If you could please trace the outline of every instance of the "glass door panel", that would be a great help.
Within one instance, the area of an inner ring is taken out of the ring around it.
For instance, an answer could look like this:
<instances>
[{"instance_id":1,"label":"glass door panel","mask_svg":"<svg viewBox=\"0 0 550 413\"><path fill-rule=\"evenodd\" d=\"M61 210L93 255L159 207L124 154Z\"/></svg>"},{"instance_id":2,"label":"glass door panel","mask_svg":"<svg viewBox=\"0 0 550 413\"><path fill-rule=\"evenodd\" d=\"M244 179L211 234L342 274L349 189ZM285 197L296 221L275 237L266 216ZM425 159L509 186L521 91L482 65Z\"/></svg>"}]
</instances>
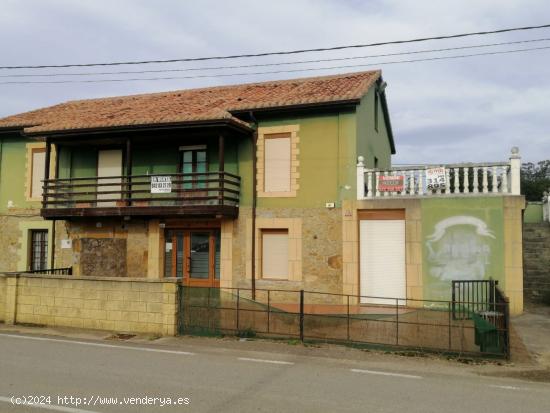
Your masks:
<instances>
[{"instance_id":1,"label":"glass door panel","mask_svg":"<svg viewBox=\"0 0 550 413\"><path fill-rule=\"evenodd\" d=\"M190 235L189 268L189 276L190 280L195 279L205 280L210 278L210 233L206 233L192 232Z\"/></svg>"},{"instance_id":2,"label":"glass door panel","mask_svg":"<svg viewBox=\"0 0 550 413\"><path fill-rule=\"evenodd\" d=\"M182 230L168 230L165 234L165 249L164 253L165 265L164 276L182 278L187 285L219 287L220 275L220 230L200 230L196 231Z\"/></svg>"}]
</instances>

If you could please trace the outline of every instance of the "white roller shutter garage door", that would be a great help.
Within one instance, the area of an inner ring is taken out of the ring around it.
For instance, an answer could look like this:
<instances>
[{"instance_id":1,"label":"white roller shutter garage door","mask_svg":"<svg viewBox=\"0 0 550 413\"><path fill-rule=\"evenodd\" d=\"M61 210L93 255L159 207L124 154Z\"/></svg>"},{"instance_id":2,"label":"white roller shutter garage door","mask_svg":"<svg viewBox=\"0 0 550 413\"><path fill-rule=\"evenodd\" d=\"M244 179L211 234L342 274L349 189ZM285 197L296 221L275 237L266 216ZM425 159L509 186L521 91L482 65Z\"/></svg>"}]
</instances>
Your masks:
<instances>
[{"instance_id":1,"label":"white roller shutter garage door","mask_svg":"<svg viewBox=\"0 0 550 413\"><path fill-rule=\"evenodd\" d=\"M361 298L361 303L396 304L396 298L406 298L405 236L405 220L382 220L370 219L360 221L360 296L367 296ZM401 299L399 305L405 304ZM382 298L368 298L370 297L384 297ZM387 297L392 299L383 299Z\"/></svg>"}]
</instances>

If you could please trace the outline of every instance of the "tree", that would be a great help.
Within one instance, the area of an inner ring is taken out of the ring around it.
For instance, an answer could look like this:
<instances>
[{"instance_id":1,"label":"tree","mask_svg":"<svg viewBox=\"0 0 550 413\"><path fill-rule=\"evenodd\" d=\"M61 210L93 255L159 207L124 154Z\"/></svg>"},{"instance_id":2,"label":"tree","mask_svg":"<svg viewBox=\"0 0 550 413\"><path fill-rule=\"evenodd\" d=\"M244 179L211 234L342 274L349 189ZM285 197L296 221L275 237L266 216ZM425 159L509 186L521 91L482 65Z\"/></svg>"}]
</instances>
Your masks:
<instances>
[{"instance_id":1,"label":"tree","mask_svg":"<svg viewBox=\"0 0 550 413\"><path fill-rule=\"evenodd\" d=\"M528 201L541 201L544 191L550 191L550 160L545 160L537 163L526 163L522 165L521 176L521 188L523 193Z\"/></svg>"}]
</instances>

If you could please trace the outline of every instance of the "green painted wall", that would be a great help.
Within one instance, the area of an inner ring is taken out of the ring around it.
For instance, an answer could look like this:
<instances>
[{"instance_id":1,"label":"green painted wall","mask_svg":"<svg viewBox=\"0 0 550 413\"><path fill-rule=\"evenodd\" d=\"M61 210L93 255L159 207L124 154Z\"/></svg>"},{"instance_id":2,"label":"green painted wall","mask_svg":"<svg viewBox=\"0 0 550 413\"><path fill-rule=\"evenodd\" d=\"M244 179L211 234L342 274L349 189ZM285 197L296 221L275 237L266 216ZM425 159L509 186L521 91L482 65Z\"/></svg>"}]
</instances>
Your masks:
<instances>
[{"instance_id":1,"label":"green painted wall","mask_svg":"<svg viewBox=\"0 0 550 413\"><path fill-rule=\"evenodd\" d=\"M524 223L539 223L543 222L543 207L542 202L536 203L528 202L524 214Z\"/></svg>"},{"instance_id":2,"label":"green painted wall","mask_svg":"<svg viewBox=\"0 0 550 413\"><path fill-rule=\"evenodd\" d=\"M132 172L134 175L176 173L178 164L179 144L170 143L147 146L133 146ZM97 173L97 150L92 148L83 148L59 146L59 177L94 177ZM234 140L227 140L226 145L225 168L227 172L238 173L237 151L238 143ZM217 171L219 166L218 151L218 138L211 138L200 142L208 145L209 171ZM181 145L186 144L181 141Z\"/></svg>"},{"instance_id":3,"label":"green painted wall","mask_svg":"<svg viewBox=\"0 0 550 413\"><path fill-rule=\"evenodd\" d=\"M504 280L504 232L503 197L475 197L471 198L451 198L425 199L421 200L422 221L423 284L424 300L449 300L451 296L451 280L497 279L501 287L505 289Z\"/></svg>"},{"instance_id":4,"label":"green painted wall","mask_svg":"<svg viewBox=\"0 0 550 413\"><path fill-rule=\"evenodd\" d=\"M357 108L357 156L365 156L365 166L369 168L374 168L374 157L378 158L378 168L387 168L391 167L391 148L388 133L383 114L382 106L379 98L378 103L378 132L375 128L375 89L371 88L367 94L361 99L361 103Z\"/></svg>"},{"instance_id":5,"label":"green painted wall","mask_svg":"<svg viewBox=\"0 0 550 413\"><path fill-rule=\"evenodd\" d=\"M258 207L324 207L326 202L334 202L339 206L341 199L352 199L355 195L356 167L356 159L355 135L356 131L355 118L355 112L345 112L336 114L289 118L282 120L264 121L259 123L259 127L287 125L299 125L299 181L299 189L296 197L280 198L258 198ZM241 174L243 182L248 182L251 177L251 169L241 168ZM240 166L246 166L241 162Z\"/></svg>"},{"instance_id":6,"label":"green painted wall","mask_svg":"<svg viewBox=\"0 0 550 413\"><path fill-rule=\"evenodd\" d=\"M25 195L26 179L26 143L32 142L21 137L8 138L4 137L0 138L1 151L0 178L0 213L4 213L8 211L7 205L9 201L13 202L15 208L40 208L40 202L28 202Z\"/></svg>"},{"instance_id":7,"label":"green painted wall","mask_svg":"<svg viewBox=\"0 0 550 413\"><path fill-rule=\"evenodd\" d=\"M374 91L370 90L356 109L338 113L301 116L260 122L259 127L293 124L300 125L299 160L299 188L296 198L258 198L258 207L324 207L326 202L333 202L340 206L342 200L354 199L356 192L356 171L357 155L366 156L367 166L373 166L374 155L379 158L379 167L390 166L390 149L381 106L379 110L379 132L374 130ZM25 162L25 138L10 138L3 141L4 159L9 159L1 167L8 179L2 181L0 192L0 208L5 208L9 197L19 206L28 206L24 196ZM199 143L185 141L166 143L159 141L150 146L135 145L133 149L133 174L159 174L176 172L179 154L178 145ZM252 148L249 139L228 137L226 141L225 170L241 176L241 206L250 206L252 199ZM75 147L59 145L58 149L58 178L79 177L94 177L97 173L97 149L89 147ZM212 172L218 169L218 141L216 137L200 141L207 143L209 150L209 168Z\"/></svg>"}]
</instances>

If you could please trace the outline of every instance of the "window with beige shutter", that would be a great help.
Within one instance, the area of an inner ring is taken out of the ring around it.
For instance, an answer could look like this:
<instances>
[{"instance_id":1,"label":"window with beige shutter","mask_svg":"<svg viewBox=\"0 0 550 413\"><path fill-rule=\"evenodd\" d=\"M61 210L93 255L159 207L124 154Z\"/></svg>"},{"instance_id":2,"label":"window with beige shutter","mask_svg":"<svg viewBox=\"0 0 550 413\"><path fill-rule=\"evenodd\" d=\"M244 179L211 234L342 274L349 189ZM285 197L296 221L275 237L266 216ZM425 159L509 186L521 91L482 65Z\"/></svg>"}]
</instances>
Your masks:
<instances>
[{"instance_id":1,"label":"window with beige shutter","mask_svg":"<svg viewBox=\"0 0 550 413\"><path fill-rule=\"evenodd\" d=\"M32 150L32 158L31 162L32 173L30 193L31 198L38 199L42 197L43 189L42 190L45 168L45 149L41 148L36 148Z\"/></svg>"},{"instance_id":2,"label":"window with beige shutter","mask_svg":"<svg viewBox=\"0 0 550 413\"><path fill-rule=\"evenodd\" d=\"M267 279L288 280L289 276L289 235L288 230L263 230L262 235L262 278Z\"/></svg>"},{"instance_id":3,"label":"window with beige shutter","mask_svg":"<svg viewBox=\"0 0 550 413\"><path fill-rule=\"evenodd\" d=\"M288 133L275 134L265 135L264 173L264 192L289 192L291 189L291 135Z\"/></svg>"}]
</instances>

